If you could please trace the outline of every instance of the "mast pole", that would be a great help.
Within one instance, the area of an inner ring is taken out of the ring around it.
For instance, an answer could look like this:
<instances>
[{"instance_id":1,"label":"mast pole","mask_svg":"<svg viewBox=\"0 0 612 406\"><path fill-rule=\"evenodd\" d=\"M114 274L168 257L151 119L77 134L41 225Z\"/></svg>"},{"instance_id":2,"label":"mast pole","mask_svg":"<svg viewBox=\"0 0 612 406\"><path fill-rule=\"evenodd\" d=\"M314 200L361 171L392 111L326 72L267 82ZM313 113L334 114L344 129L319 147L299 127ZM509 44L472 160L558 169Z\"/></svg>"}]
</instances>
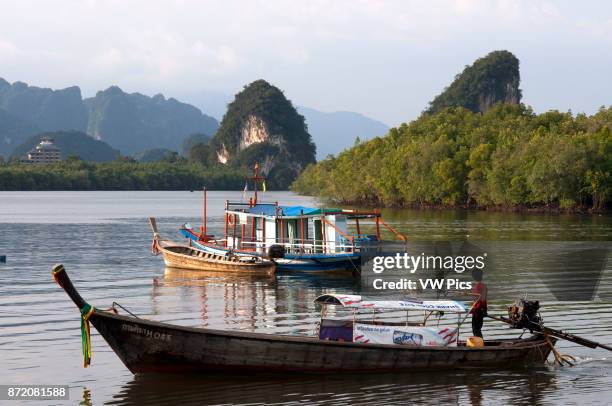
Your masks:
<instances>
[{"instance_id":1,"label":"mast pole","mask_svg":"<svg viewBox=\"0 0 612 406\"><path fill-rule=\"evenodd\" d=\"M205 186L203 189L203 200L204 198L203 207L203 219L202 236L204 239L207 234L207 191Z\"/></svg>"},{"instance_id":2,"label":"mast pole","mask_svg":"<svg viewBox=\"0 0 612 406\"><path fill-rule=\"evenodd\" d=\"M226 200L225 203L225 224L224 228L225 234L225 246L227 247L228 229L228 212L227 214L228 206L228 200Z\"/></svg>"},{"instance_id":3,"label":"mast pole","mask_svg":"<svg viewBox=\"0 0 612 406\"><path fill-rule=\"evenodd\" d=\"M238 249L236 242L237 238L236 234L237 222L237 217L234 213L233 218L233 241L232 246L234 249Z\"/></svg>"},{"instance_id":4,"label":"mast pole","mask_svg":"<svg viewBox=\"0 0 612 406\"><path fill-rule=\"evenodd\" d=\"M259 164L260 163L256 162L254 170L255 171L254 184L254 200L253 204L256 205L257 203L257 189L259 177Z\"/></svg>"},{"instance_id":5,"label":"mast pole","mask_svg":"<svg viewBox=\"0 0 612 406\"><path fill-rule=\"evenodd\" d=\"M241 224L241 242L240 247L242 250L244 246L245 230L245 224Z\"/></svg>"},{"instance_id":6,"label":"mast pole","mask_svg":"<svg viewBox=\"0 0 612 406\"><path fill-rule=\"evenodd\" d=\"M265 227L266 223L266 219L263 212L262 213L262 256L265 256L266 250L265 252L266 240L266 231Z\"/></svg>"},{"instance_id":7,"label":"mast pole","mask_svg":"<svg viewBox=\"0 0 612 406\"><path fill-rule=\"evenodd\" d=\"M254 216L252 217L251 232L251 242L255 243L256 225L256 217Z\"/></svg>"},{"instance_id":8,"label":"mast pole","mask_svg":"<svg viewBox=\"0 0 612 406\"><path fill-rule=\"evenodd\" d=\"M326 224L325 215L325 211L323 208L322 213L322 218L321 216L322 221L321 223L322 229L322 233L323 253L327 253L326 240Z\"/></svg>"},{"instance_id":9,"label":"mast pole","mask_svg":"<svg viewBox=\"0 0 612 406\"><path fill-rule=\"evenodd\" d=\"M301 241L302 249L303 251L305 235L304 224L304 213L302 209L301 211L301 218L300 216L301 223L300 227L301 235Z\"/></svg>"}]
</instances>

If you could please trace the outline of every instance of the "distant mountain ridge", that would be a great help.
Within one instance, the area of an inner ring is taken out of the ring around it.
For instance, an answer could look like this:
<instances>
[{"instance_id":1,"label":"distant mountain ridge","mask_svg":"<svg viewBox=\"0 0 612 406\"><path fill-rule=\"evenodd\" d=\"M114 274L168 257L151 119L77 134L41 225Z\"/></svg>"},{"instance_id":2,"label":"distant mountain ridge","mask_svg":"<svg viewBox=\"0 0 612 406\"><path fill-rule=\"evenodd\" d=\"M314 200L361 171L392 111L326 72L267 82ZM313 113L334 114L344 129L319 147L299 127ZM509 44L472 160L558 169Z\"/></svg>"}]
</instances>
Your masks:
<instances>
[{"instance_id":1,"label":"distant mountain ridge","mask_svg":"<svg viewBox=\"0 0 612 406\"><path fill-rule=\"evenodd\" d=\"M95 97L89 98L84 101L88 109L88 120L87 132L95 138L103 140L118 148L124 153L131 154L148 149L161 148L180 151L183 141L190 135L194 133L214 134L218 127L217 121L213 118L202 114L200 110L193 106L179 101L173 98L166 99L161 93L151 97L138 93L126 93L116 86L112 86L105 90L98 92Z\"/></svg>"},{"instance_id":2,"label":"distant mountain ridge","mask_svg":"<svg viewBox=\"0 0 612 406\"><path fill-rule=\"evenodd\" d=\"M0 77L0 109L28 122L44 131L69 130L85 130L87 123L87 112L83 103L80 88L76 86L56 90L31 86L19 81L13 83L12 85Z\"/></svg>"},{"instance_id":3,"label":"distant mountain ridge","mask_svg":"<svg viewBox=\"0 0 612 406\"><path fill-rule=\"evenodd\" d=\"M6 158L8 158L16 146L20 145L27 138L41 132L39 128L29 122L0 109L0 154Z\"/></svg>"},{"instance_id":4,"label":"distant mountain ridge","mask_svg":"<svg viewBox=\"0 0 612 406\"><path fill-rule=\"evenodd\" d=\"M0 77L0 154L7 158L13 154L14 149L31 136L45 132L74 130L84 132L95 138L106 142L123 153L131 155L153 149L165 149L177 151L188 157L185 147L194 144L187 139L191 135L200 133L212 138L220 124L211 114L222 118L232 97L218 93L186 97L193 105L159 94L151 97L138 93L127 93L115 85L98 92L95 96L83 99L80 88L76 86L56 90L28 85L22 82L10 83ZM357 113L340 111L328 113L305 107L296 107L305 118L307 127L317 147L316 159L322 159L329 154L336 154L353 145L356 136L363 140L386 134L389 128L385 124Z\"/></svg>"},{"instance_id":5,"label":"distant mountain ridge","mask_svg":"<svg viewBox=\"0 0 612 406\"><path fill-rule=\"evenodd\" d=\"M353 145L357 136L362 141L387 134L389 127L385 124L381 122L370 118L358 113L346 111L328 112L323 112L313 109L300 106L297 110L305 117L309 132L312 136L317 148L317 159L320 160L331 154L335 155Z\"/></svg>"},{"instance_id":6,"label":"distant mountain ridge","mask_svg":"<svg viewBox=\"0 0 612 406\"><path fill-rule=\"evenodd\" d=\"M153 148L164 148L180 151L184 140L193 133L214 134L218 126L217 120L202 113L198 108L171 98L166 99L161 93L152 97L137 93L126 93L116 86L112 86L91 98L83 99L79 87L75 86L57 90L30 86L22 82L10 83L0 77L0 154L6 156L11 155L15 147L24 142L28 137L42 132L75 130L85 132L96 139L104 141L119 149L124 154L131 154Z\"/></svg>"}]
</instances>

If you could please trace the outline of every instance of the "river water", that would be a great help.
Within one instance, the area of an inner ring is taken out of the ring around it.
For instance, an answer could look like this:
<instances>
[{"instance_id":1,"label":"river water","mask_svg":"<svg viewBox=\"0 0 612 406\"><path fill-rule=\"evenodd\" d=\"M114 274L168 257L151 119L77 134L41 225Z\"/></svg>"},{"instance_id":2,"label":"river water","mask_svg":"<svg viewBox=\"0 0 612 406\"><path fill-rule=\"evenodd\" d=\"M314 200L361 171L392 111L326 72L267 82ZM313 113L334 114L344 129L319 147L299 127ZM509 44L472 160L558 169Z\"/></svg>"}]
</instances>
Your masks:
<instances>
[{"instance_id":1,"label":"river water","mask_svg":"<svg viewBox=\"0 0 612 406\"><path fill-rule=\"evenodd\" d=\"M199 376L132 376L94 329L92 333L92 366L83 370L78 311L49 275L52 264L63 263L82 296L90 303L103 308L115 301L142 317L183 325L284 334L313 334L319 313L312 300L324 292L360 293L359 283L345 277L280 274L271 279L247 279L211 274L165 270L161 258L150 255L151 236L146 217L156 216L163 236L179 239L177 229L182 223L201 224L202 194L195 192L0 192L0 255L7 255L7 263L0 265L0 384L61 384L70 386L70 404L154 404L158 403L189 404L393 404L450 402L464 404L552 404L565 403L604 404L612 402L612 354L601 349L593 350L562 341L557 347L578 359L574 367L544 366L527 370L450 371L446 372L317 377ZM382 212L386 221L413 239L436 240L463 238L492 241L612 241L612 216L547 215L475 212L388 210ZM612 346L612 305L607 295L597 294L590 301L548 301L543 308L549 327L559 327ZM221 233L224 199L241 199L240 192L208 192L209 229ZM507 272L496 276L496 285L527 294L541 289L530 275L519 272ZM311 199L285 192L267 192L263 199L287 204L316 205ZM518 335L493 321L485 322L485 336ZM491 298L490 313L503 313L506 302ZM605 267L599 288L610 286L610 266Z\"/></svg>"}]
</instances>

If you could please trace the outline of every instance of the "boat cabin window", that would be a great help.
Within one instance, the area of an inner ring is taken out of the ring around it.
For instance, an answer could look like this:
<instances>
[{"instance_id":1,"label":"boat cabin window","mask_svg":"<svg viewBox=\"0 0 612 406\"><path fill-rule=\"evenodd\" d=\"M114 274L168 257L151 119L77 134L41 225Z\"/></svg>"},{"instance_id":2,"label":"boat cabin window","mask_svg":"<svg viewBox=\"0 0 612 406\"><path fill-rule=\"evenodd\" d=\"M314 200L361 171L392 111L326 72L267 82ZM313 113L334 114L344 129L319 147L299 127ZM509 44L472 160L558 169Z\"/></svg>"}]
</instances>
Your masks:
<instances>
[{"instance_id":1,"label":"boat cabin window","mask_svg":"<svg viewBox=\"0 0 612 406\"><path fill-rule=\"evenodd\" d=\"M313 224L313 231L315 247L315 253L319 253L323 252L322 243L323 239L322 228L322 221L319 219L314 219Z\"/></svg>"},{"instance_id":2,"label":"boat cabin window","mask_svg":"<svg viewBox=\"0 0 612 406\"><path fill-rule=\"evenodd\" d=\"M302 219L280 219L276 220L276 242L278 243L285 244L288 251L293 252L303 251L303 249L298 249L297 245L302 244L302 236L306 242L309 238L308 227L307 229L308 218L303 220L304 224L304 231L302 235Z\"/></svg>"},{"instance_id":3,"label":"boat cabin window","mask_svg":"<svg viewBox=\"0 0 612 406\"><path fill-rule=\"evenodd\" d=\"M321 322L319 330L319 340L338 341L353 342L353 321L324 319Z\"/></svg>"},{"instance_id":4,"label":"boat cabin window","mask_svg":"<svg viewBox=\"0 0 612 406\"><path fill-rule=\"evenodd\" d=\"M457 346L459 335L460 320L454 321L454 317L444 318L443 313L439 312L416 310L411 311L378 309L374 308L364 309L348 308L331 305L323 305L321 311L321 320L319 326L318 339L329 341L342 341L368 344L380 344L410 346L444 347Z\"/></svg>"}]
</instances>

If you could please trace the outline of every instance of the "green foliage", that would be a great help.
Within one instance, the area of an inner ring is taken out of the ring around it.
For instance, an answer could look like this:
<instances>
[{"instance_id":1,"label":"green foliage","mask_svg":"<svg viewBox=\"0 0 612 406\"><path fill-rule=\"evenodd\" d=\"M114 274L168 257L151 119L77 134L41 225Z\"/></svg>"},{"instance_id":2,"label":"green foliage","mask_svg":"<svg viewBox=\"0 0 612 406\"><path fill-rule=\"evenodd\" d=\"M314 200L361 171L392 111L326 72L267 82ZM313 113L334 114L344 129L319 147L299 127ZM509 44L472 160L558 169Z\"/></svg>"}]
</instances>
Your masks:
<instances>
[{"instance_id":1,"label":"green foliage","mask_svg":"<svg viewBox=\"0 0 612 406\"><path fill-rule=\"evenodd\" d=\"M207 169L200 165L189 164L175 154L173 162L164 161L145 163L136 162L133 158L123 157L113 162L103 163L92 163L73 158L58 163L43 165L29 165L16 163L0 165L0 190L189 190L194 190L206 185L209 189L228 190L241 190L244 185L243 181L246 174L230 168Z\"/></svg>"},{"instance_id":2,"label":"green foliage","mask_svg":"<svg viewBox=\"0 0 612 406\"><path fill-rule=\"evenodd\" d=\"M412 122L390 130L387 136L358 144L340 154L308 167L292 185L293 190L342 203L400 206L543 207L569 209L589 207L599 211L612 203L612 108L602 108L594 116L578 115L553 111L537 115L529 108L522 105L497 104L485 114L475 113L463 108L446 109L436 114L424 115Z\"/></svg>"},{"instance_id":3,"label":"green foliage","mask_svg":"<svg viewBox=\"0 0 612 406\"><path fill-rule=\"evenodd\" d=\"M214 162L214 158L211 154L211 149L209 145L202 143L197 143L192 146L190 150L188 155L188 159L190 162L197 163L207 166Z\"/></svg>"},{"instance_id":4,"label":"green foliage","mask_svg":"<svg viewBox=\"0 0 612 406\"><path fill-rule=\"evenodd\" d=\"M152 162L176 159L175 154L176 156L177 152L162 148L153 148L155 149L150 149L134 154L134 159L140 162Z\"/></svg>"},{"instance_id":5,"label":"green foliage","mask_svg":"<svg viewBox=\"0 0 612 406\"><path fill-rule=\"evenodd\" d=\"M193 146L200 143L203 144L207 144L211 141L211 136L201 133L190 134L182 143L181 148L181 154L186 157L188 157Z\"/></svg>"},{"instance_id":6,"label":"green foliage","mask_svg":"<svg viewBox=\"0 0 612 406\"><path fill-rule=\"evenodd\" d=\"M461 74L457 75L451 85L447 88L430 103L427 113L434 114L450 107L463 107L475 112L485 112L494 104L501 102L519 104L521 97L521 92L518 87L520 82L519 61L513 54L507 51L495 51L482 58L477 59L474 64L465 68Z\"/></svg>"}]
</instances>

